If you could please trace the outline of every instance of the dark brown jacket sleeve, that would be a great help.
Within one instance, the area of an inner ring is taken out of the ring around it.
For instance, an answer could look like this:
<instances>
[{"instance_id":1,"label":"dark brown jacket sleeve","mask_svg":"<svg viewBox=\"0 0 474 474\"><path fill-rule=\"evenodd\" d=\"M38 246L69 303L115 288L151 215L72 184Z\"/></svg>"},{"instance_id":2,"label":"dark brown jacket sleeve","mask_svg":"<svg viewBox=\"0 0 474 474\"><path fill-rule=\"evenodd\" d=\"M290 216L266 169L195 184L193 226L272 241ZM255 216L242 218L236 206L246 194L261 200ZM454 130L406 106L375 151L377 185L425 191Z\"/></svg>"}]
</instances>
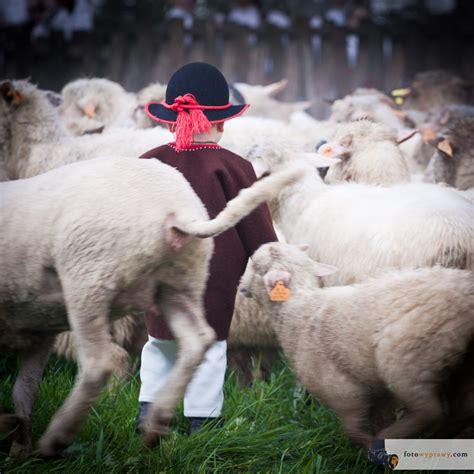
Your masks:
<instances>
[{"instance_id":1,"label":"dark brown jacket sleeve","mask_svg":"<svg viewBox=\"0 0 474 474\"><path fill-rule=\"evenodd\" d=\"M258 208L236 225L236 229L249 258L261 245L270 242L277 241L278 239L274 230L270 212L266 203L259 205ZM227 167L223 170L218 170L218 176L225 194L228 201L236 197L241 189L251 186L257 179L255 173L251 164L245 161L243 166L239 166Z\"/></svg>"}]
</instances>

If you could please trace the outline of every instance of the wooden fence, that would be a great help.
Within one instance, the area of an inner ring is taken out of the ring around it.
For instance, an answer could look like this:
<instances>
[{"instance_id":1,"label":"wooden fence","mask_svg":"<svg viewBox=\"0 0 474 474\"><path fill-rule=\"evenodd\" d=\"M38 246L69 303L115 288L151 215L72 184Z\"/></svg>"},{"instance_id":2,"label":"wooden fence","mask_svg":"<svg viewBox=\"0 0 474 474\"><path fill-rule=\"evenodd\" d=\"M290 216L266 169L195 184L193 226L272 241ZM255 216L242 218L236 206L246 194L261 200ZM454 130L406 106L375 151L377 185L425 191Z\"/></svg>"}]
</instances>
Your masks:
<instances>
[{"instance_id":1,"label":"wooden fence","mask_svg":"<svg viewBox=\"0 0 474 474\"><path fill-rule=\"evenodd\" d=\"M265 84L287 77L290 83L280 98L284 100L313 100L312 113L320 118L328 111L324 99L335 99L359 86L372 87L387 91L404 84L418 71L436 68L452 68L467 76L474 74L471 59L474 54L473 38L449 33L449 29L445 28L430 35L413 25L408 25L395 33L369 23L355 33L343 28L327 26L320 30L310 30L306 21L294 24L291 33L268 27L259 33L243 28L227 24L220 27L209 21L196 22L193 32L186 31L181 21L176 20L156 26L149 23L138 25L132 22L97 26L91 34L77 35L67 44L61 34L53 34L49 40L32 44L27 37L28 32L20 30L3 30L1 39L5 47L0 64L0 77L30 77L42 87L57 90L74 78L88 76L107 77L120 83L129 90L135 91L153 81L165 82L176 68L187 62L201 60L210 62L220 67L229 82L242 81L257 84Z\"/></svg>"}]
</instances>

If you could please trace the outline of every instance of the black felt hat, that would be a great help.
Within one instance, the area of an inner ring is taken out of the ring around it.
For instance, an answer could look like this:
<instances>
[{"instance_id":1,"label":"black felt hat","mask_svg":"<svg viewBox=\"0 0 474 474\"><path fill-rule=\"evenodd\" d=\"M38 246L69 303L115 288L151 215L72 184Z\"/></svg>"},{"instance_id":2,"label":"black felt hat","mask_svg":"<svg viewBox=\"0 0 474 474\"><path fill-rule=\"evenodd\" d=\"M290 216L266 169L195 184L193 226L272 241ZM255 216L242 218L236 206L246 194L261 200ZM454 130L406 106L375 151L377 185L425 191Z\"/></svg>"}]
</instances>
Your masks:
<instances>
[{"instance_id":1,"label":"black felt hat","mask_svg":"<svg viewBox=\"0 0 474 474\"><path fill-rule=\"evenodd\" d=\"M185 111L194 107L200 109L211 123L226 121L243 113L250 106L246 104L233 105L229 103L229 88L226 80L222 74L216 67L204 62L194 62L186 65L177 70L170 79L167 88L165 101L160 103L151 101L145 105L146 113L153 119L160 122L173 123L177 121L179 108L183 107ZM190 93L195 99L194 104L186 100Z\"/></svg>"}]
</instances>

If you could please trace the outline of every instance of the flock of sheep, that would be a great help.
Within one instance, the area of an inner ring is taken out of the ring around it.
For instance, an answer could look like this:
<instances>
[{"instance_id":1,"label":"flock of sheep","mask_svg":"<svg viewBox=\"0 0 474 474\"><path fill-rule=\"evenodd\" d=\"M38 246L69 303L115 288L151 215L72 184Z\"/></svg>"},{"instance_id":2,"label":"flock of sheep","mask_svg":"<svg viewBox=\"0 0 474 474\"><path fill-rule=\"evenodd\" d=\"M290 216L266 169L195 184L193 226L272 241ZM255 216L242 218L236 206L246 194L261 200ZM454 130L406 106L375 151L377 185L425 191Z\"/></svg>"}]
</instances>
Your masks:
<instances>
[{"instance_id":1,"label":"flock of sheep","mask_svg":"<svg viewBox=\"0 0 474 474\"><path fill-rule=\"evenodd\" d=\"M0 82L0 221L0 262L0 351L19 351L21 366L13 391L15 414L0 413L0 431L12 434L11 455L20 456L31 453L31 409L50 350L79 360L80 371L73 390L37 444L38 455L52 457L69 445L111 374L126 377L130 369L130 354L138 355L147 337L142 312L159 305L180 343L181 355L165 390L161 392L149 413L144 438L149 445L166 433L175 408L214 334L203 317L202 301L213 244L207 237L221 233L267 200L281 241L263 246L252 257L238 293L229 342L229 359L244 386L254 376L250 356L261 353L269 359L282 348L301 383L316 397L336 410L352 441L368 448L372 438L405 438L427 433L440 437L457 436L474 422L474 110L468 84L450 73L435 71L418 75L408 89L395 91L397 103L376 89L361 89L333 103L330 118L318 121L304 112L307 102L281 103L273 97L285 86L285 80L268 86L233 85L231 99L252 104L245 116L226 123L221 145L250 160L260 180L237 197L211 222L204 207L180 173L156 160L135 159L149 149L173 140L170 133L149 119L143 109L148 100L162 101L166 87L155 83L134 95L107 79L81 79L66 85L60 94L43 91L27 81ZM289 301L271 301L269 294L278 281L292 290ZM371 433L363 424L369 418Z\"/></svg>"}]
</instances>

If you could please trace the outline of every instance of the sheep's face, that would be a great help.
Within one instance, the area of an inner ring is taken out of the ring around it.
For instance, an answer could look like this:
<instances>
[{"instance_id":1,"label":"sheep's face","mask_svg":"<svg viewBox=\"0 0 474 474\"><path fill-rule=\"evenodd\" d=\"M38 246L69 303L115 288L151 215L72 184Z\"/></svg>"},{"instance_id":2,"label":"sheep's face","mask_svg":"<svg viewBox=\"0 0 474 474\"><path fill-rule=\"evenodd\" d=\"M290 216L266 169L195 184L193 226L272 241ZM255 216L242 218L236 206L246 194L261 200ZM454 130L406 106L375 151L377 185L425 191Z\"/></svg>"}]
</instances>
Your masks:
<instances>
[{"instance_id":1,"label":"sheep's face","mask_svg":"<svg viewBox=\"0 0 474 474\"><path fill-rule=\"evenodd\" d=\"M240 285L239 290L245 297L254 298L260 305L271 300L273 290L278 283L282 283L284 287L292 291L306 287L312 288L321 286L320 277L336 272L335 267L315 262L307 255L305 246L300 247L280 242L263 245L255 252Z\"/></svg>"},{"instance_id":2,"label":"sheep's face","mask_svg":"<svg viewBox=\"0 0 474 474\"><path fill-rule=\"evenodd\" d=\"M66 122L69 128L75 133L80 134L88 132L104 126L110 125L121 114L125 99L126 92L120 85L104 79L80 79L65 86L62 91L63 101L59 109L61 116ZM72 125L76 123L81 125L75 127Z\"/></svg>"},{"instance_id":3,"label":"sheep's face","mask_svg":"<svg viewBox=\"0 0 474 474\"><path fill-rule=\"evenodd\" d=\"M0 110L1 117L0 120L4 125L6 122L11 129L15 125L22 127L30 125L44 124L45 119L56 117L56 110L48 98L48 92L40 90L34 85L25 80L18 80L16 81L5 81L1 83L0 88L1 103Z\"/></svg>"},{"instance_id":4,"label":"sheep's face","mask_svg":"<svg viewBox=\"0 0 474 474\"><path fill-rule=\"evenodd\" d=\"M389 144L396 148L397 146L397 137L394 131L385 126L366 120L360 120L360 121L343 124L338 126L333 136L333 140L322 145L318 149L318 153L329 158L338 158L342 160L342 165L350 160L352 156L361 153L367 153L376 147L381 143Z\"/></svg>"},{"instance_id":5,"label":"sheep's face","mask_svg":"<svg viewBox=\"0 0 474 474\"><path fill-rule=\"evenodd\" d=\"M429 141L435 148L440 158L449 162L453 162L465 157L470 156L472 160L474 157L474 117L464 117L453 121L450 125L434 135Z\"/></svg>"}]
</instances>

